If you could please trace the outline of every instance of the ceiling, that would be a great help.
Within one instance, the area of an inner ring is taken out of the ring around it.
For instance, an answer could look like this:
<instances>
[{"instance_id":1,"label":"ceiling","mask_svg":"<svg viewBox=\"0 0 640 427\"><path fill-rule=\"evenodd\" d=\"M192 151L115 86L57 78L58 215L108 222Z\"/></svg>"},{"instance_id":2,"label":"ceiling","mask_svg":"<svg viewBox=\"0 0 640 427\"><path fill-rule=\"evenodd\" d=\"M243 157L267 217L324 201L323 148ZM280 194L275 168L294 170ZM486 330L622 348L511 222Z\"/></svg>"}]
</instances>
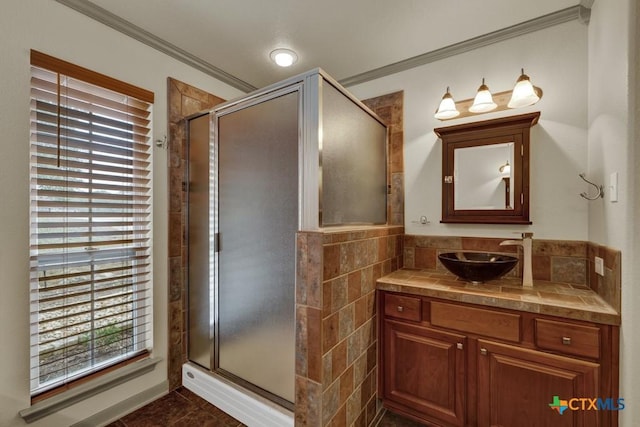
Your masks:
<instances>
[{"instance_id":1,"label":"ceiling","mask_svg":"<svg viewBox=\"0 0 640 427\"><path fill-rule=\"evenodd\" d=\"M343 80L448 46L549 14L578 4L579 0L325 0L120 0L59 1L64 4L78 3L100 11L105 10L122 19L125 25L137 27L251 86L260 87L320 66L337 80ZM281 68L270 62L269 53L280 46L292 49L299 55L299 61L290 68Z\"/></svg>"}]
</instances>

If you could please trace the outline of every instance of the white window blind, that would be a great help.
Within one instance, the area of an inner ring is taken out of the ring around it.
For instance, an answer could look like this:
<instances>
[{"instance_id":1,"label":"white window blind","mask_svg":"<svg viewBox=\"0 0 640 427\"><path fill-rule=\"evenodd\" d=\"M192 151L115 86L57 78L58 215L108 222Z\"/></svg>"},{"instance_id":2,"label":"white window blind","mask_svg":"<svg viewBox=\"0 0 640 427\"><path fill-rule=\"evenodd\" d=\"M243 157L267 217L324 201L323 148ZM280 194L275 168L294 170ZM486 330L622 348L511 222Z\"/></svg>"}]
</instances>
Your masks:
<instances>
[{"instance_id":1,"label":"white window blind","mask_svg":"<svg viewBox=\"0 0 640 427\"><path fill-rule=\"evenodd\" d=\"M151 343L150 186L150 123L154 94L32 50L31 55L30 220L31 234L30 249L31 391L34 396L144 353L151 347Z\"/></svg>"}]
</instances>

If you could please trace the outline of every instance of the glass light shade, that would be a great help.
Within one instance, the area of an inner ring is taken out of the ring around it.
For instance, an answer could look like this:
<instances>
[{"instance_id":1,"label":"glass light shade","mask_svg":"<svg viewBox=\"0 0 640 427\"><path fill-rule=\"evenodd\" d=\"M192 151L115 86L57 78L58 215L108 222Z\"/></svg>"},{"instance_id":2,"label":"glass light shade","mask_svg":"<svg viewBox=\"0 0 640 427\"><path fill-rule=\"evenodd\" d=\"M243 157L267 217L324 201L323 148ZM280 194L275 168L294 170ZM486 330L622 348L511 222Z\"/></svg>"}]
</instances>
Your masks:
<instances>
[{"instance_id":1,"label":"glass light shade","mask_svg":"<svg viewBox=\"0 0 640 427\"><path fill-rule=\"evenodd\" d=\"M497 108L497 104L493 100L492 95L488 87L484 83L484 78L483 83L479 88L477 93L474 99L473 105L469 107L469 111L475 113L482 113L491 111Z\"/></svg>"},{"instance_id":2,"label":"glass light shade","mask_svg":"<svg viewBox=\"0 0 640 427\"><path fill-rule=\"evenodd\" d=\"M296 62L298 58L295 52L288 49L281 48L275 50L270 53L270 58L279 66L284 67L288 67L292 65Z\"/></svg>"},{"instance_id":3,"label":"glass light shade","mask_svg":"<svg viewBox=\"0 0 640 427\"><path fill-rule=\"evenodd\" d=\"M504 175L510 175L511 171L511 167L508 161L507 162L499 167L499 172Z\"/></svg>"},{"instance_id":4,"label":"glass light shade","mask_svg":"<svg viewBox=\"0 0 640 427\"><path fill-rule=\"evenodd\" d=\"M436 118L441 120L450 119L458 116L460 113L456 108L454 100L449 91L447 87L447 91L443 97L437 111L434 116Z\"/></svg>"},{"instance_id":5,"label":"glass light shade","mask_svg":"<svg viewBox=\"0 0 640 427\"><path fill-rule=\"evenodd\" d=\"M510 108L516 108L523 107L535 104L540 98L536 92L528 76L522 72L521 76L519 77L513 90L511 99L507 105Z\"/></svg>"}]
</instances>

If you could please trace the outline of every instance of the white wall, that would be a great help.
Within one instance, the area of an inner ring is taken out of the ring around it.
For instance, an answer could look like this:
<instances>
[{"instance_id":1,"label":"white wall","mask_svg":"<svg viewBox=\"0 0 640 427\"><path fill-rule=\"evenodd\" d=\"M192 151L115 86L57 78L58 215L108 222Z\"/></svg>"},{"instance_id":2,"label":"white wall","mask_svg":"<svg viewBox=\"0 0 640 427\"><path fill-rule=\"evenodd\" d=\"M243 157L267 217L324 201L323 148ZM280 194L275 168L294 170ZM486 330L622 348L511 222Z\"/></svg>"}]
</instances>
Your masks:
<instances>
[{"instance_id":1,"label":"white wall","mask_svg":"<svg viewBox=\"0 0 640 427\"><path fill-rule=\"evenodd\" d=\"M0 19L0 211L0 333L0 426L24 425L17 411L29 407L29 269L29 167L29 50L34 49L145 88L155 93L153 132L154 139L167 135L167 76L173 77L227 99L242 95L239 91L154 50L51 0L3 0ZM154 147L153 160L153 182L154 342L153 355L164 359L154 371L36 422L31 425L51 427L70 425L164 382L167 378L167 202L167 151Z\"/></svg>"},{"instance_id":2,"label":"white wall","mask_svg":"<svg viewBox=\"0 0 640 427\"><path fill-rule=\"evenodd\" d=\"M591 203L589 213L589 240L622 250L622 317L621 340L621 395L628 404L621 414L621 426L635 426L640 418L640 386L637 380L640 376L640 366L637 362L640 346L637 331L640 314L637 308L640 303L640 295L636 281L640 274L640 268L637 261L640 254L640 237L637 217L640 207L640 151L637 147L637 139L640 134L640 111L637 104L637 96L639 90L640 66L638 62L638 8L636 0L610 0L594 2L589 29L589 80L588 84L589 104L589 140L588 161L590 175L598 182L604 183L606 192L611 173L617 172L619 176L619 202L612 203L606 193L604 200Z\"/></svg>"},{"instance_id":3,"label":"white wall","mask_svg":"<svg viewBox=\"0 0 640 427\"><path fill-rule=\"evenodd\" d=\"M533 231L535 238L586 240L588 224L588 203L578 195L587 189L577 175L587 169L587 27L576 20L422 66L349 88L360 100L399 90L404 90L405 227L408 234L512 237L512 232ZM523 113L541 111L540 122L532 128L531 157L531 226L441 224L441 143L433 132L433 128ZM522 66L533 82L544 90L544 96L536 105L525 108L442 122L432 117L445 90L449 85L455 100L473 98L483 76L492 91L498 92L512 89ZM423 214L432 222L425 226L414 223Z\"/></svg>"},{"instance_id":4,"label":"white wall","mask_svg":"<svg viewBox=\"0 0 640 427\"><path fill-rule=\"evenodd\" d=\"M640 342L636 330L640 317L637 308L640 304L640 295L636 281L640 276L640 265L637 261L640 257L640 220L632 212L629 216L631 223L627 234L632 246L628 256L623 258L624 278L622 296L623 294L622 370L625 374L622 384L621 392L632 402L640 402L640 388L637 380L640 376L640 368L637 362L637 356L640 352ZM640 5L632 2L629 15L632 19L631 43L629 47L632 76L632 83L630 89L630 105L631 121L629 144L629 159L632 163L629 174L629 181L630 189L627 194L634 198L629 204L633 212L640 212L640 63ZM629 412L624 414L622 427L629 427L633 425L633 420L640 420L640 405L636 404Z\"/></svg>"}]
</instances>

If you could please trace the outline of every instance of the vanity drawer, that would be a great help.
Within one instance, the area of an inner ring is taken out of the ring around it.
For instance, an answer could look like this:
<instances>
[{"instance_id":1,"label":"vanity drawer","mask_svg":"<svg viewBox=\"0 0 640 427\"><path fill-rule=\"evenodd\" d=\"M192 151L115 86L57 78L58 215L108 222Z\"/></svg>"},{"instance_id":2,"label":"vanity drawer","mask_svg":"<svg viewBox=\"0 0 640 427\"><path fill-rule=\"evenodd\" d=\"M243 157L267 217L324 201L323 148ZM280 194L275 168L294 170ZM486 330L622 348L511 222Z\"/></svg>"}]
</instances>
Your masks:
<instances>
[{"instance_id":1,"label":"vanity drawer","mask_svg":"<svg viewBox=\"0 0 640 427\"><path fill-rule=\"evenodd\" d=\"M490 310L433 301L431 304L431 325L469 333L515 342L520 342L520 329L521 315Z\"/></svg>"},{"instance_id":2,"label":"vanity drawer","mask_svg":"<svg viewBox=\"0 0 640 427\"><path fill-rule=\"evenodd\" d=\"M384 312L385 316L393 317L417 322L421 321L421 298L391 294L385 294L384 301Z\"/></svg>"},{"instance_id":3,"label":"vanity drawer","mask_svg":"<svg viewBox=\"0 0 640 427\"><path fill-rule=\"evenodd\" d=\"M600 357L600 329L596 327L566 323L542 319L535 319L535 342L538 347L542 349L550 350L578 356L582 356L597 359Z\"/></svg>"}]
</instances>

